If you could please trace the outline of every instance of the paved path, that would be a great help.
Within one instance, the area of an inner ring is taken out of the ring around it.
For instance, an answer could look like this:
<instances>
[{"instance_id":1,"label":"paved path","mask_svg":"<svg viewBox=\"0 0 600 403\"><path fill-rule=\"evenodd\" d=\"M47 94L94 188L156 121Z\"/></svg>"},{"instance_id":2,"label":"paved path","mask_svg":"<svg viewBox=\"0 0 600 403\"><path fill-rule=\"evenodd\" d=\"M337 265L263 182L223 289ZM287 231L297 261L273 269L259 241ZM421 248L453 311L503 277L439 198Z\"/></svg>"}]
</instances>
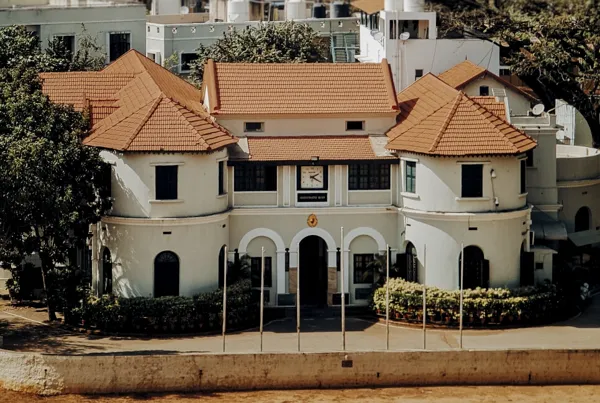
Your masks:
<instances>
[{"instance_id":1,"label":"paved path","mask_svg":"<svg viewBox=\"0 0 600 403\"><path fill-rule=\"evenodd\" d=\"M42 323L45 318L44 310L16 309L0 304L0 335L4 335L4 349L18 351L33 351L54 354L108 354L113 353L162 354L217 352L222 351L222 338L218 336L178 337L146 339L135 338L91 336L71 333ZM542 327L504 330L469 330L464 332L463 347L468 349L571 348L600 348L600 294L594 298L591 306L582 315L564 322ZM312 319L308 318L301 321L301 350L305 352L332 351L341 351L342 341L339 318ZM383 324L356 318L347 318L346 349L350 351L385 350L385 328ZM263 336L264 352L297 352L297 339L294 318L270 322L265 326ZM421 329L393 325L390 330L390 350L423 349L423 334ZM260 336L257 330L227 335L226 347L228 352L258 352L260 344ZM459 334L457 330L427 330L427 348L432 350L453 349L459 347Z\"/></svg>"}]
</instances>

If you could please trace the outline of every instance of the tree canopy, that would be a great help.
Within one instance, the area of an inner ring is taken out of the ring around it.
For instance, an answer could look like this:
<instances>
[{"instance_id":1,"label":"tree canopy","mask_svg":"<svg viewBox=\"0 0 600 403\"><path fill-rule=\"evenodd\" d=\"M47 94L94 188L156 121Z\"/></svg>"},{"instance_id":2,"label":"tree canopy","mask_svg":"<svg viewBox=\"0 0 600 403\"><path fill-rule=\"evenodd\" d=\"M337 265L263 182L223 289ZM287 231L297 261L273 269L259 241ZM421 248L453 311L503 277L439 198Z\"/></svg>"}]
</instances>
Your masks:
<instances>
[{"instance_id":1,"label":"tree canopy","mask_svg":"<svg viewBox=\"0 0 600 403\"><path fill-rule=\"evenodd\" d=\"M245 28L240 31L233 30L209 46L200 45L197 51L198 59L191 63L191 79L197 84L201 83L204 70L204 65L208 59L212 59L216 62L278 63L328 62L329 43L319 36L317 32L307 25L290 22L271 24L262 24Z\"/></svg>"},{"instance_id":2,"label":"tree canopy","mask_svg":"<svg viewBox=\"0 0 600 403\"><path fill-rule=\"evenodd\" d=\"M450 35L456 32L490 40L499 45L506 64L537 94L548 109L554 108L556 99L562 99L577 108L590 126L595 145L600 145L600 50L600 11L597 0L580 0L576 1L556 0L433 0L434 5L441 11L441 34Z\"/></svg>"}]
</instances>

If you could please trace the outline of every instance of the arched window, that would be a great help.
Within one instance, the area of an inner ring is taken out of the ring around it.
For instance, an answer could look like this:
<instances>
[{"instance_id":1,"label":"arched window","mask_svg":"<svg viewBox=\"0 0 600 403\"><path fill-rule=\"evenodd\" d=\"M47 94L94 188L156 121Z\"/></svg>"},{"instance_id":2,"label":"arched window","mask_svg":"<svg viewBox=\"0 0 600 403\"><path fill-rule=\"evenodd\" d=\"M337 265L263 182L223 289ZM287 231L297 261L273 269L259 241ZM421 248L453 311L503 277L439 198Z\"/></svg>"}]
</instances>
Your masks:
<instances>
[{"instance_id":1,"label":"arched window","mask_svg":"<svg viewBox=\"0 0 600 403\"><path fill-rule=\"evenodd\" d=\"M103 251L102 260L102 277L103 281L102 286L102 294L112 294L112 261L111 254L109 249L105 247Z\"/></svg>"},{"instance_id":2,"label":"arched window","mask_svg":"<svg viewBox=\"0 0 600 403\"><path fill-rule=\"evenodd\" d=\"M413 244L409 242L406 247L406 267L407 269L406 280L412 282L418 282L418 262L417 251Z\"/></svg>"},{"instance_id":3,"label":"arched window","mask_svg":"<svg viewBox=\"0 0 600 403\"><path fill-rule=\"evenodd\" d=\"M575 216L575 232L586 231L591 229L591 213L589 208L584 206L580 208L577 212Z\"/></svg>"},{"instance_id":4,"label":"arched window","mask_svg":"<svg viewBox=\"0 0 600 403\"><path fill-rule=\"evenodd\" d=\"M464 248L465 261L464 264L464 289L473 289L478 287L485 288L489 288L489 261L484 259L484 253L478 246L468 246ZM459 258L458 283L460 289L461 279L461 266L462 254Z\"/></svg>"},{"instance_id":5,"label":"arched window","mask_svg":"<svg viewBox=\"0 0 600 403\"><path fill-rule=\"evenodd\" d=\"M169 251L164 251L157 255L154 261L154 297L171 296L179 296L179 277L180 265L178 256L174 253Z\"/></svg>"}]
</instances>

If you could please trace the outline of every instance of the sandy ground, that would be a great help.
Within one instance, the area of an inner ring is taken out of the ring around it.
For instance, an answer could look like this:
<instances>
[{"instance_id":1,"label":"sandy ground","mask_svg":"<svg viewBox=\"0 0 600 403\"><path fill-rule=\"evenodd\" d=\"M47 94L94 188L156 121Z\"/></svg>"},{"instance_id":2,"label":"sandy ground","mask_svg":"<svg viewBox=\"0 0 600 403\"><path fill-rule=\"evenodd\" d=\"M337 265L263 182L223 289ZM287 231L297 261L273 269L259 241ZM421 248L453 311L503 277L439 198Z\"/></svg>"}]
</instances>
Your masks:
<instances>
[{"instance_id":1,"label":"sandy ground","mask_svg":"<svg viewBox=\"0 0 600 403\"><path fill-rule=\"evenodd\" d=\"M276 403L287 403L304 402L308 403L337 402L396 402L411 403L415 402L454 403L498 403L502 402L535 403L549 402L568 403L588 403L600 401L600 386L548 386L544 387L530 386L516 387L509 386L505 387L444 387L328 390L280 391L270 391L235 393L223 393L207 395L197 394L145 395L117 396L83 396L75 395L47 397L24 395L13 392L0 391L0 403L104 403L128 403L144 401L155 403L232 402L249 403L253 402Z\"/></svg>"}]
</instances>

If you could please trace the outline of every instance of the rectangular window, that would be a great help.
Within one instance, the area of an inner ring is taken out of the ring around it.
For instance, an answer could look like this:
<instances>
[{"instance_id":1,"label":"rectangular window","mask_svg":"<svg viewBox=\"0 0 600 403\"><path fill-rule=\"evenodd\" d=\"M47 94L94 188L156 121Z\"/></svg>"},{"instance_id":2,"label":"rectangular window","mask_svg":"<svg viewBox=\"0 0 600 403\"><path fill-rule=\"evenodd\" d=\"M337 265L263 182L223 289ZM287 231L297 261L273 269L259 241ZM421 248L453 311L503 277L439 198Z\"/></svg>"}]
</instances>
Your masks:
<instances>
[{"instance_id":1,"label":"rectangular window","mask_svg":"<svg viewBox=\"0 0 600 403\"><path fill-rule=\"evenodd\" d=\"M480 86L480 96L489 96L489 87L487 86Z\"/></svg>"},{"instance_id":2,"label":"rectangular window","mask_svg":"<svg viewBox=\"0 0 600 403\"><path fill-rule=\"evenodd\" d=\"M410 193L416 193L416 162L412 161L405 161L405 168L406 169L405 176L405 192Z\"/></svg>"},{"instance_id":3,"label":"rectangular window","mask_svg":"<svg viewBox=\"0 0 600 403\"><path fill-rule=\"evenodd\" d=\"M534 150L532 149L528 151L527 150L526 155L527 159L526 162L526 166L529 167L534 167Z\"/></svg>"},{"instance_id":4,"label":"rectangular window","mask_svg":"<svg viewBox=\"0 0 600 403\"><path fill-rule=\"evenodd\" d=\"M178 174L178 166L155 166L155 176L156 184L155 182L156 200L176 200L178 197L178 188L177 184Z\"/></svg>"},{"instance_id":5,"label":"rectangular window","mask_svg":"<svg viewBox=\"0 0 600 403\"><path fill-rule=\"evenodd\" d=\"M56 36L55 36L57 43L58 43L63 47L66 54L71 61L72 61L75 50L75 36L73 35L58 35Z\"/></svg>"},{"instance_id":6,"label":"rectangular window","mask_svg":"<svg viewBox=\"0 0 600 403\"><path fill-rule=\"evenodd\" d=\"M462 166L462 184L461 197L466 198L478 198L483 197L483 164L466 164Z\"/></svg>"},{"instance_id":7,"label":"rectangular window","mask_svg":"<svg viewBox=\"0 0 600 403\"><path fill-rule=\"evenodd\" d=\"M181 56L180 71L183 72L188 72L191 70L190 63L195 60L197 59L197 55L194 53L182 53Z\"/></svg>"},{"instance_id":8,"label":"rectangular window","mask_svg":"<svg viewBox=\"0 0 600 403\"><path fill-rule=\"evenodd\" d=\"M111 62L117 59L125 53L131 49L131 33L109 33L109 59Z\"/></svg>"},{"instance_id":9,"label":"rectangular window","mask_svg":"<svg viewBox=\"0 0 600 403\"><path fill-rule=\"evenodd\" d=\"M423 76L424 74L424 70L422 69L416 69L415 72L415 80L417 80Z\"/></svg>"},{"instance_id":10,"label":"rectangular window","mask_svg":"<svg viewBox=\"0 0 600 403\"><path fill-rule=\"evenodd\" d=\"M218 194L223 196L226 192L225 191L225 161L219 161L218 164Z\"/></svg>"},{"instance_id":11,"label":"rectangular window","mask_svg":"<svg viewBox=\"0 0 600 403\"><path fill-rule=\"evenodd\" d=\"M526 192L526 160L521 160L520 163L520 194L525 194Z\"/></svg>"},{"instance_id":12,"label":"rectangular window","mask_svg":"<svg viewBox=\"0 0 600 403\"><path fill-rule=\"evenodd\" d=\"M390 26L389 34L389 38L392 39L396 39L397 37L397 21L395 20L390 20L389 28Z\"/></svg>"},{"instance_id":13,"label":"rectangular window","mask_svg":"<svg viewBox=\"0 0 600 403\"><path fill-rule=\"evenodd\" d=\"M390 188L390 164L353 164L349 166L349 190L386 190Z\"/></svg>"},{"instance_id":14,"label":"rectangular window","mask_svg":"<svg viewBox=\"0 0 600 403\"><path fill-rule=\"evenodd\" d=\"M346 131L363 131L364 129L364 121L347 121L346 124Z\"/></svg>"},{"instance_id":15,"label":"rectangular window","mask_svg":"<svg viewBox=\"0 0 600 403\"><path fill-rule=\"evenodd\" d=\"M239 192L246 191L277 191L277 166L267 166L259 164L245 164L241 165L235 166L234 171L234 190Z\"/></svg>"},{"instance_id":16,"label":"rectangular window","mask_svg":"<svg viewBox=\"0 0 600 403\"><path fill-rule=\"evenodd\" d=\"M368 267L374 260L374 254L353 254L354 264L354 284L372 284L374 281L374 274L373 267Z\"/></svg>"},{"instance_id":17,"label":"rectangular window","mask_svg":"<svg viewBox=\"0 0 600 403\"><path fill-rule=\"evenodd\" d=\"M251 257L251 277L252 287L257 288L261 288L261 257ZM268 288L272 287L272 258L265 256L264 261L265 268L264 281L264 287Z\"/></svg>"},{"instance_id":18,"label":"rectangular window","mask_svg":"<svg viewBox=\"0 0 600 403\"><path fill-rule=\"evenodd\" d=\"M264 122L245 122L244 125L244 131L247 132L264 132Z\"/></svg>"}]
</instances>

